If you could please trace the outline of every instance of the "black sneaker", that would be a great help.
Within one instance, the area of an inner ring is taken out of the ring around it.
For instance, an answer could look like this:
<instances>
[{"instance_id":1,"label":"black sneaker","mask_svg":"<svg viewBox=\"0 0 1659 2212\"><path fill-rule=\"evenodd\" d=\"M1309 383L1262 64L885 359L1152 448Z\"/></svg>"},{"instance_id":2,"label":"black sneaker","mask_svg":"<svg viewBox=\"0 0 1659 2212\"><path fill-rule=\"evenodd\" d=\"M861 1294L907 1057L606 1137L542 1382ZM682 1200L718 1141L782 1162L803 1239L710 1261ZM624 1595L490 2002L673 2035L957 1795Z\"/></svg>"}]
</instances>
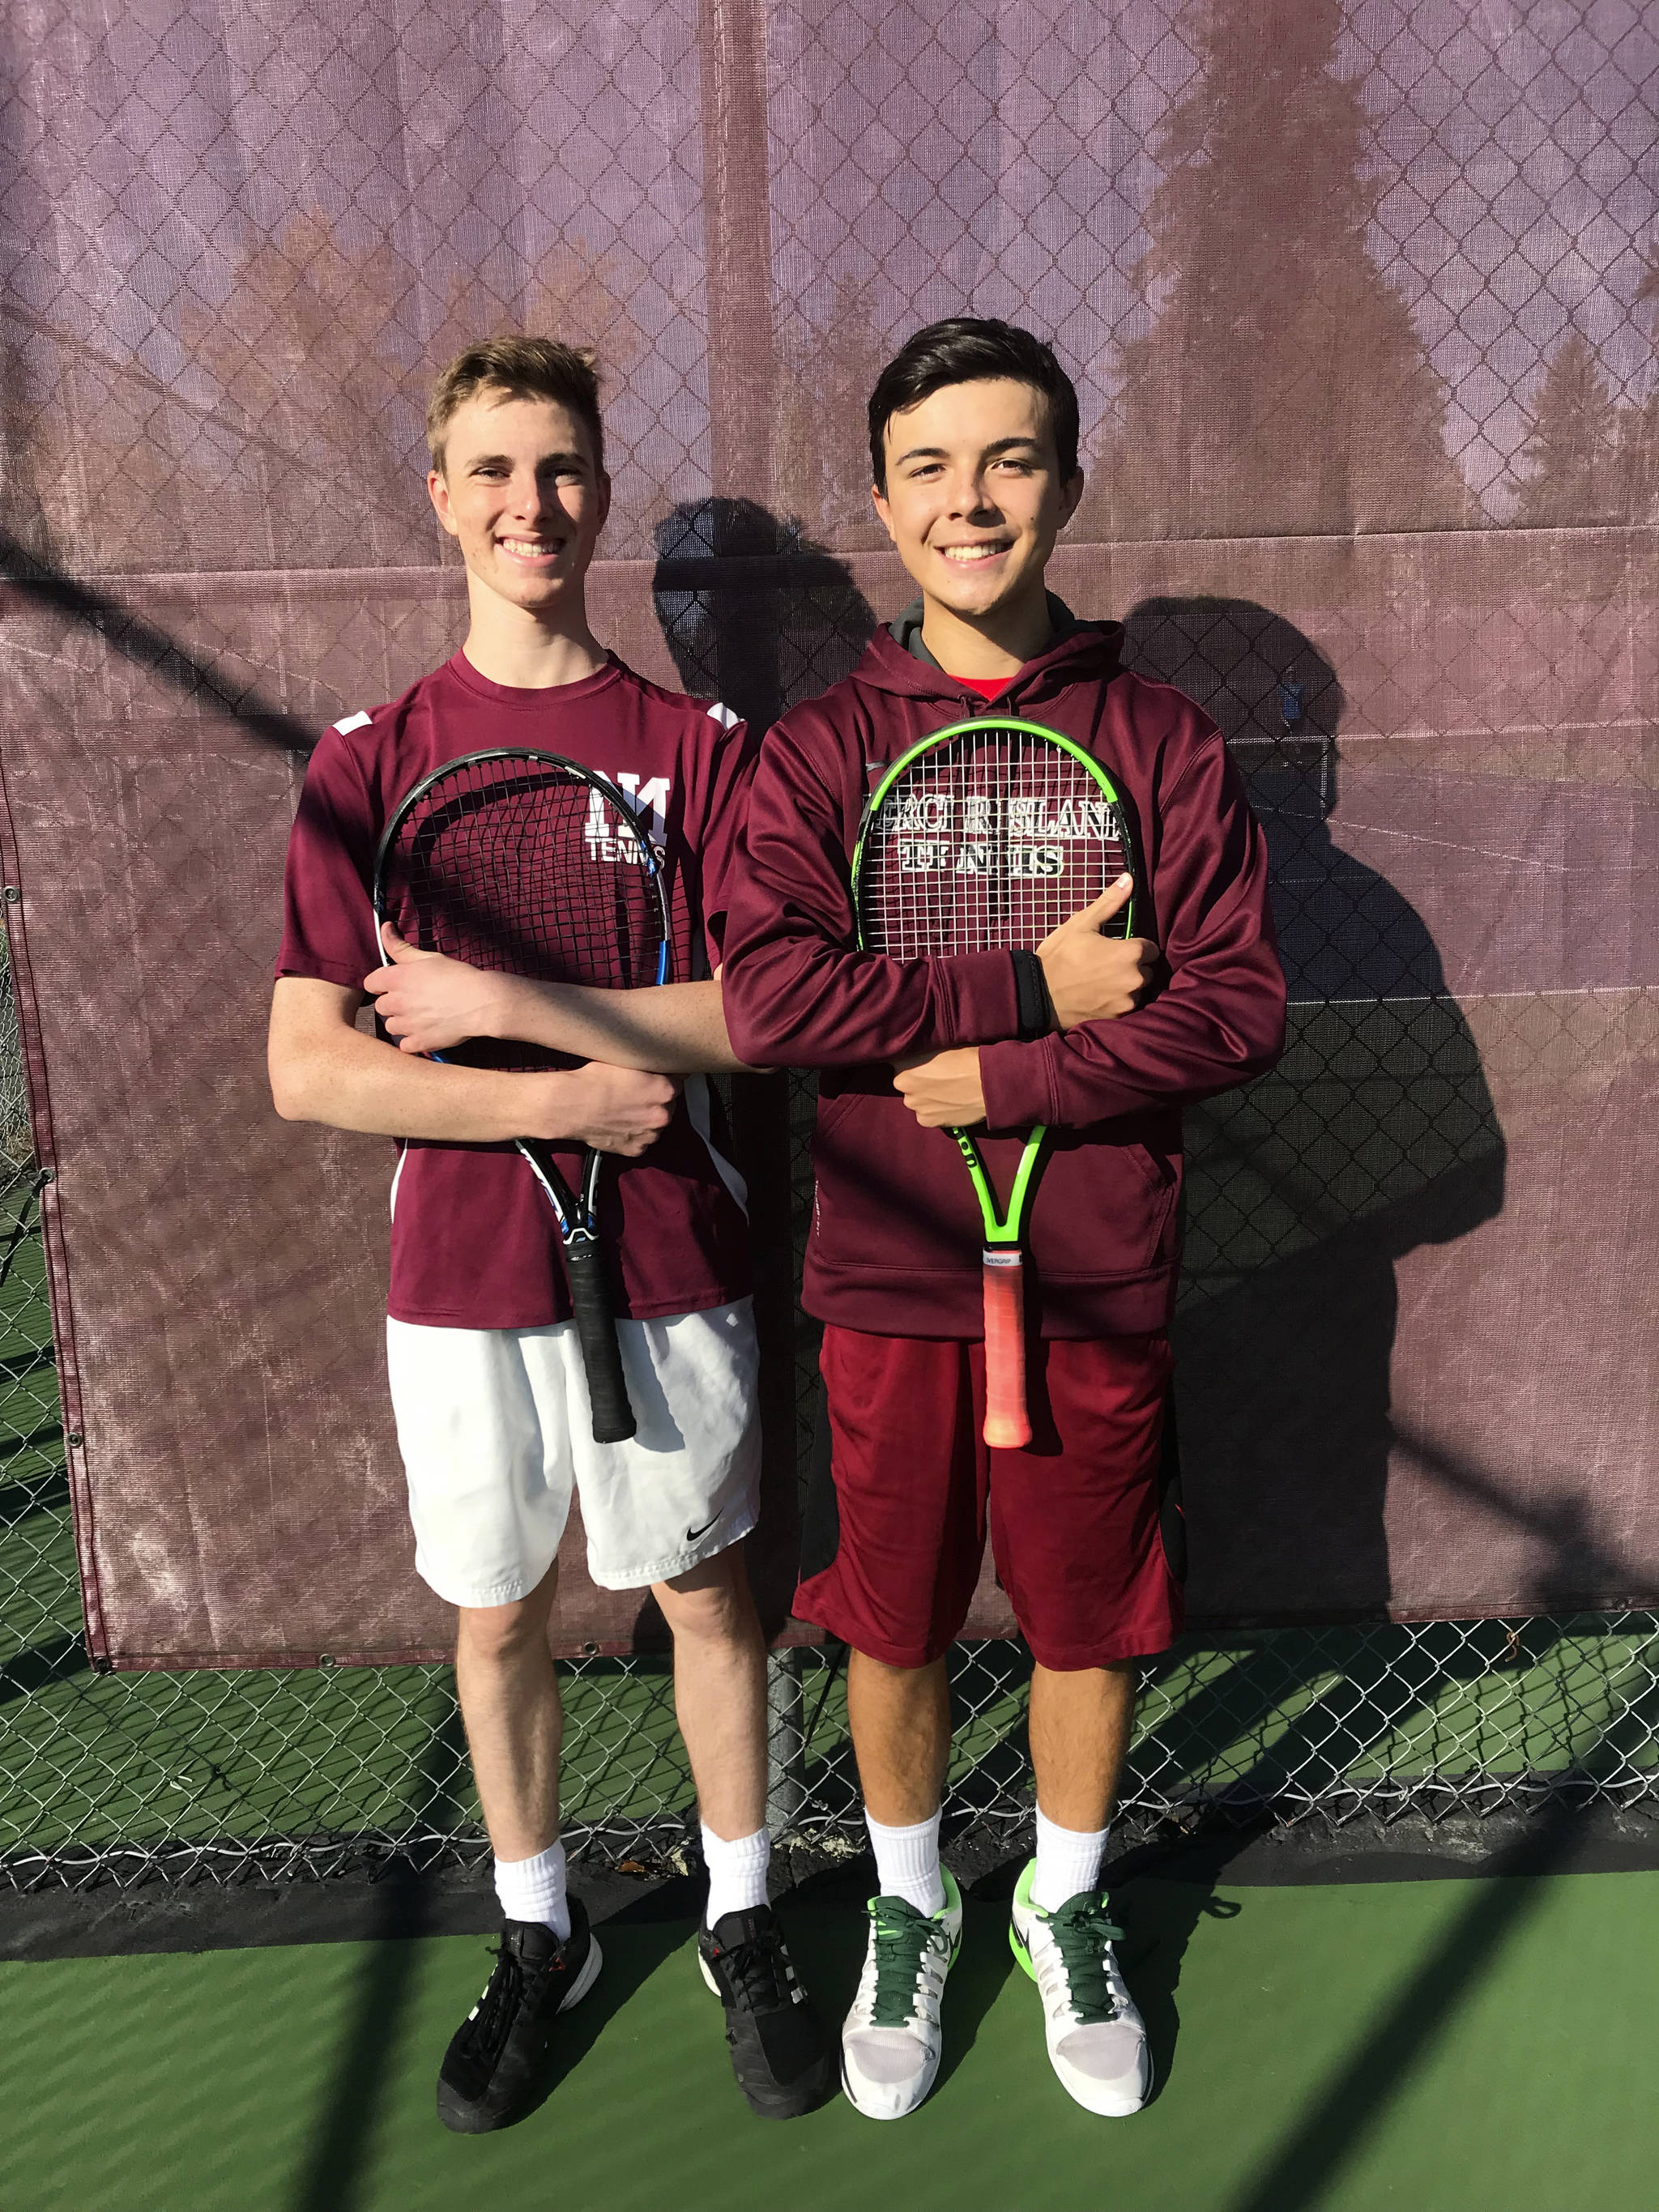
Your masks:
<instances>
[{"instance_id":1,"label":"black sneaker","mask_svg":"<svg viewBox=\"0 0 1659 2212\"><path fill-rule=\"evenodd\" d=\"M712 1930L705 1925L698 1932L699 1962L705 1982L720 1998L725 2009L726 2038L737 2081L751 2108L761 2116L787 2118L803 2115L823 2102L837 2086L835 2060L815 2009L798 1979L770 1905L723 1916Z\"/></svg>"},{"instance_id":2,"label":"black sneaker","mask_svg":"<svg viewBox=\"0 0 1659 2212\"><path fill-rule=\"evenodd\" d=\"M571 1932L562 1943L543 1923L506 1921L490 1982L451 2041L441 2069L437 2090L438 2116L453 2130L478 2134L509 2125L527 2110L535 2088L538 2069L555 2015L575 2004L592 1985L602 1961L580 1900L570 1897Z\"/></svg>"}]
</instances>

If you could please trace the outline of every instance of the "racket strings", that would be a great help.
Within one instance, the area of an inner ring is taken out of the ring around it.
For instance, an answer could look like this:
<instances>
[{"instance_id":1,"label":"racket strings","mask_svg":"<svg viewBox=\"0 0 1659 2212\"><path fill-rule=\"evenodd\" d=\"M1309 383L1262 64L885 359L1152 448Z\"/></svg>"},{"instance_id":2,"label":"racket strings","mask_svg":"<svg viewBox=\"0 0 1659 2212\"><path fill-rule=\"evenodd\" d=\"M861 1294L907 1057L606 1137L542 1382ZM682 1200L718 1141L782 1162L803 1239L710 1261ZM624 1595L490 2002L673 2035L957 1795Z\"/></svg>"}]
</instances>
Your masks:
<instances>
[{"instance_id":1,"label":"racket strings","mask_svg":"<svg viewBox=\"0 0 1659 2212\"><path fill-rule=\"evenodd\" d=\"M414 943L483 969L528 975L540 980L623 988L654 979L662 941L661 908L641 851L638 834L599 792L581 779L548 769L501 770L469 768L432 788L400 830L388 862L388 888L392 912L410 917Z\"/></svg>"},{"instance_id":2,"label":"racket strings","mask_svg":"<svg viewBox=\"0 0 1659 2212\"><path fill-rule=\"evenodd\" d=\"M665 924L660 895L635 825L600 791L577 775L543 763L465 763L429 787L399 828L383 863L384 894L390 917L410 942L485 970L518 974L540 981L623 988L656 982L661 971ZM567 1056L506 1041L475 1040L452 1056L500 1066L568 1065Z\"/></svg>"},{"instance_id":3,"label":"racket strings","mask_svg":"<svg viewBox=\"0 0 1659 2212\"><path fill-rule=\"evenodd\" d=\"M1118 811L1085 765L1058 744L1017 732L992 730L955 740L924 755L894 781L866 828L859 901L865 946L902 958L995 949L1036 948L1056 927L1096 899L1126 867L1127 848Z\"/></svg>"}]
</instances>

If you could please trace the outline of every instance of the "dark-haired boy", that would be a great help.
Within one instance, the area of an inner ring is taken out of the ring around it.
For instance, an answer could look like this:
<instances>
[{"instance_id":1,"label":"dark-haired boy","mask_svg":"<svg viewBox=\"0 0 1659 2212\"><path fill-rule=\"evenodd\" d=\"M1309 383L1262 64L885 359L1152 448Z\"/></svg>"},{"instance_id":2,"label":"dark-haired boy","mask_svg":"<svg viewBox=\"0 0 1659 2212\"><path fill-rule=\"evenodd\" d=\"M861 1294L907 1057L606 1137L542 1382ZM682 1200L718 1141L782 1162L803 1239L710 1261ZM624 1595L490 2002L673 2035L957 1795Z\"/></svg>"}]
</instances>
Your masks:
<instances>
[{"instance_id":1,"label":"dark-haired boy","mask_svg":"<svg viewBox=\"0 0 1659 2212\"><path fill-rule=\"evenodd\" d=\"M699 1950L704 1976L722 1997L736 2076L756 2110L781 2118L809 2109L833 2084L833 2065L766 1899L764 1650L739 1548L757 1516L755 1356L741 1182L726 1158L701 1071L733 1066L714 982L682 982L639 993L562 989L474 970L375 934L368 889L379 831L401 795L441 762L502 744L573 756L632 792L663 854L677 974L689 975L699 938L718 956L732 846L750 757L741 724L724 708L662 692L599 647L586 623L585 579L611 500L591 358L549 339L509 337L469 348L440 378L428 413L432 503L465 559L471 622L462 650L392 703L336 723L313 755L291 842L269 1055L274 1097L283 1116L398 1137L387 1355L422 1576L459 1609L456 1678L506 1925L489 1985L448 2046L437 2089L444 2122L468 2133L505 2126L528 2108L550 2021L590 1987L600 1959L579 1899L567 1893L557 1793L561 1709L549 1644L561 1536L579 1491L592 1577L606 1588L652 1587L674 1635L677 1710L697 1787L711 1889ZM616 1157L604 1202L621 1269L618 1335L641 1430L627 1444L595 1444L552 1215L510 1139L544 1138L573 1177L583 1140ZM496 1036L554 1046L587 1064L522 1073L421 1056ZM355 1027L367 991L400 1048Z\"/></svg>"},{"instance_id":2,"label":"dark-haired boy","mask_svg":"<svg viewBox=\"0 0 1659 2212\"><path fill-rule=\"evenodd\" d=\"M842 684L784 718L762 747L727 929L724 984L731 1038L747 1057L822 1068L805 1304L823 1322L830 1480L811 1504L796 1609L849 1644L848 1710L878 1869L863 1982L842 2032L842 2085L870 2117L901 2117L924 2099L939 2068L940 1996L962 1927L959 1893L939 1858L939 1814L950 1729L944 1653L965 1620L989 1523L1000 1576L1034 1656L1029 1728L1036 1787L1036 1853L1015 1891L1012 1938L1041 1990L1050 2060L1070 2095L1099 2114L1139 2110L1152 2085L1143 2027L1118 1970L1099 1869L1133 1715L1136 1660L1165 1649L1180 1623L1180 1594L1160 1545L1158 1480L1176 1253L1182 1107L1262 1072L1282 1049L1285 989L1267 918L1266 850L1216 726L1184 696L1120 670L1121 626L1079 621L1044 589L1045 565L1080 495L1076 394L1047 345L1004 323L957 319L919 332L882 374L869 408L874 504L921 594ZM910 744L991 702L1089 746L1123 793L1138 836L1137 939L1104 940L1098 924L1128 893L1120 886L1036 950L897 962L858 951L848 864L872 781ZM1058 1132L1029 1229L1041 1338L1029 1347L1036 1437L1023 1452L984 1446L980 1212L946 1127L988 1124L990 1162L1006 1192L1018 1137L1038 1121Z\"/></svg>"}]
</instances>

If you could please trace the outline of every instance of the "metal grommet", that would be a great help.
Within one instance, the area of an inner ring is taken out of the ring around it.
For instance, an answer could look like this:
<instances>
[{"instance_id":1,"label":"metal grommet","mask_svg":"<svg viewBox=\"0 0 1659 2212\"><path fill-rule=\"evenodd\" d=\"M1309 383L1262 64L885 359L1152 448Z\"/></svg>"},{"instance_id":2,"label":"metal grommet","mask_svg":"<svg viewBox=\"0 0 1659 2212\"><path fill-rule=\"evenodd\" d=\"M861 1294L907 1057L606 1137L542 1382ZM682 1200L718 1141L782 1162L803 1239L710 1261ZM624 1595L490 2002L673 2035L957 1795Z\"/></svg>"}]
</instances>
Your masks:
<instances>
[{"instance_id":1,"label":"metal grommet","mask_svg":"<svg viewBox=\"0 0 1659 2212\"><path fill-rule=\"evenodd\" d=\"M65 1443L68 1447L79 1449L83 1445L83 1435L79 1431L68 1433L65 1437Z\"/></svg>"},{"instance_id":2,"label":"metal grommet","mask_svg":"<svg viewBox=\"0 0 1659 2212\"><path fill-rule=\"evenodd\" d=\"M3 896L5 902L11 904L21 902L21 894L20 887L8 884L3 888Z\"/></svg>"}]
</instances>

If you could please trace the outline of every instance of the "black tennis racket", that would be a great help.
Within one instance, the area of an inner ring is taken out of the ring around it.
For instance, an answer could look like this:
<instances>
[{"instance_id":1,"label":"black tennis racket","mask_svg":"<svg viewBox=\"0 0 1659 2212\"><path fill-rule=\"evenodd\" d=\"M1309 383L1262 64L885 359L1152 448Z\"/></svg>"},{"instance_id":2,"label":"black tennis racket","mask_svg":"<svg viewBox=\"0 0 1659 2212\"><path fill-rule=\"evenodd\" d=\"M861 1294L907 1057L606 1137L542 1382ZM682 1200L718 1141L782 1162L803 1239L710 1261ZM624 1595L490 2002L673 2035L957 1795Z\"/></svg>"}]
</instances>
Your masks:
<instances>
[{"instance_id":1,"label":"black tennis racket","mask_svg":"<svg viewBox=\"0 0 1659 2212\"><path fill-rule=\"evenodd\" d=\"M852 868L860 945L901 959L1000 949L1035 949L1056 927L1090 904L1135 862L1118 794L1105 770L1076 742L1034 723L991 714L947 727L921 740L890 767L870 797ZM965 1129L952 1129L981 1208L986 1387L985 1441L993 1447L1019 1448L1031 1438L1024 1383L1024 1259L1021 1248L1029 1194L1048 1132L1041 1123L1030 1131L1006 1211L1000 1211L979 1147ZM1133 897L1105 924L1106 933L1127 938L1132 929Z\"/></svg>"},{"instance_id":2,"label":"black tennis racket","mask_svg":"<svg viewBox=\"0 0 1659 2212\"><path fill-rule=\"evenodd\" d=\"M564 983L622 988L664 983L669 969L668 914L659 860L626 796L602 775L554 754L504 749L477 752L447 763L403 797L386 827L376 854L372 897L377 922L390 920L407 942L485 969ZM621 1359L595 1203L605 1155L584 1146L578 1197L542 1141L521 1137L515 1143L553 1209L561 1237L597 1442L621 1442L637 1432ZM565 1057L511 1041L475 1040L432 1059L520 1070L573 1064Z\"/></svg>"}]
</instances>

